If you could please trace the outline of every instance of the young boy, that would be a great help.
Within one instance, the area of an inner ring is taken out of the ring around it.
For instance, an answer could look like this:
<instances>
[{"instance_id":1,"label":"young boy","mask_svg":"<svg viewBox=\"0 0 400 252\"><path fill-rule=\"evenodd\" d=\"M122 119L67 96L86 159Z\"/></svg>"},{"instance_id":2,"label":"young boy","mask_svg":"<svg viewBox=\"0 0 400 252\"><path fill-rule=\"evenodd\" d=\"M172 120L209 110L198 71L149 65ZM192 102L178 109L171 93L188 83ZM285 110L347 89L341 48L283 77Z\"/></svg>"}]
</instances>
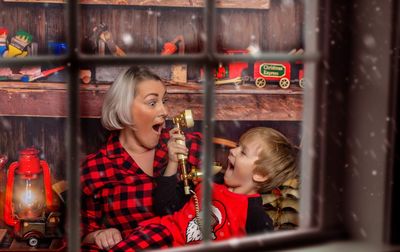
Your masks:
<instances>
[{"instance_id":1,"label":"young boy","mask_svg":"<svg viewBox=\"0 0 400 252\"><path fill-rule=\"evenodd\" d=\"M249 130L241 136L238 147L231 149L228 158L228 164L224 176L224 184L214 184L212 196L212 239L220 240L273 230L272 220L266 214L262 205L262 199L259 193L267 192L280 185L285 181L297 177L296 162L296 150L282 134L271 128L258 127ZM137 228L124 237L125 239L113 247L111 251L134 251L149 248L157 248L198 243L202 238L199 225L199 213L201 194L199 183L194 190L194 196L189 198L189 201L185 203L181 209L171 214L154 218L141 222ZM182 206L183 193L176 193L177 176L165 176L158 179L154 199L155 212L163 212L174 211ZM171 174L170 170L164 174Z\"/></svg>"}]
</instances>

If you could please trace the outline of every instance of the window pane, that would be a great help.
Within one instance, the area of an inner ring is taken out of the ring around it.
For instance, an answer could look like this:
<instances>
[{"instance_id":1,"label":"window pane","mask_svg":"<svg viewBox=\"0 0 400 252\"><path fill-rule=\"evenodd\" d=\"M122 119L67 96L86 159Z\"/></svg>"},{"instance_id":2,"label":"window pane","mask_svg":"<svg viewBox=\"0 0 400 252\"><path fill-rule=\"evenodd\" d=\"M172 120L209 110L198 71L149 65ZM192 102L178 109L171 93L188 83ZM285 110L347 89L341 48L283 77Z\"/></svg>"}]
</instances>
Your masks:
<instances>
[{"instance_id":1,"label":"window pane","mask_svg":"<svg viewBox=\"0 0 400 252\"><path fill-rule=\"evenodd\" d=\"M33 245L42 248L60 249L64 247L66 210L66 163L67 159L65 145L66 118L43 117L36 111L35 117L27 116L15 116L9 115L0 117L0 158L3 162L1 166L0 197L0 215L1 221L0 228L1 232L0 243L1 248L11 249L15 248L30 250ZM17 107L17 113L30 112L27 106L37 106L35 99L45 102L47 97L36 90L9 90L8 94L13 105ZM52 106L65 106L53 100ZM49 98L56 94L47 94ZM3 88L0 92L4 94L5 90Z\"/></svg>"},{"instance_id":2,"label":"window pane","mask_svg":"<svg viewBox=\"0 0 400 252\"><path fill-rule=\"evenodd\" d=\"M169 3L165 1L154 1L150 3L139 4L134 1L122 4L118 1L98 1L86 0L81 2L81 18L82 26L81 31L82 35L81 48L83 53L88 54L106 55L123 56L127 54L147 54L158 55L163 54L168 55L190 53L198 53L202 51L204 42L203 13L203 9L195 3L194 7L186 6L189 1L173 1Z\"/></svg>"},{"instance_id":3,"label":"window pane","mask_svg":"<svg viewBox=\"0 0 400 252\"><path fill-rule=\"evenodd\" d=\"M151 231L165 235L163 228L157 231L160 219L154 218L161 211L168 214L178 208L172 204L152 204L158 200L151 197L156 183L165 171L169 159L167 143L170 138L169 132L178 122L185 135L186 145L190 152L185 161L188 171L195 165L198 169L200 163L201 137L203 114L203 85L192 80L200 75L200 67L179 64L178 65L114 66L94 67L95 73L91 78L91 83L80 85L81 109L82 157L82 204L81 209L84 238L82 246L92 247L94 240L89 238L91 233L109 228L115 228L121 231L126 242L134 240L131 244L122 243L117 246L139 246L139 234L147 233L151 245L162 244L166 241L152 240ZM166 196L184 197L184 187L175 180L171 185L173 191ZM184 82L172 81L173 78L178 77L182 69L187 69L188 80ZM101 110L103 110L103 126L101 120ZM145 226L141 229L136 229L139 224ZM155 74L163 79L160 83ZM128 126L131 119L133 126ZM147 221L147 225L143 224L142 221ZM128 247L121 247L122 251ZM119 125L122 129L118 130Z\"/></svg>"},{"instance_id":4,"label":"window pane","mask_svg":"<svg viewBox=\"0 0 400 252\"><path fill-rule=\"evenodd\" d=\"M33 245L45 249L62 249L66 237L65 232L66 207L65 203L66 185L66 157L65 139L67 108L67 90L66 81L68 76L66 67L59 64L46 62L35 66L28 66L22 63L9 66L5 65L0 68L0 97L0 154L6 160L1 168L0 195L0 215L1 223L0 248L29 250ZM64 23L64 5L56 4L24 3L24 1L1 1L0 6L0 54L2 58L25 58L34 56L55 55L61 55L66 53L67 47Z\"/></svg>"},{"instance_id":5,"label":"window pane","mask_svg":"<svg viewBox=\"0 0 400 252\"><path fill-rule=\"evenodd\" d=\"M221 53L229 53L228 50L247 50L248 53L255 54L262 52L277 52L288 53L295 49L299 49L303 48L303 33L302 29L303 25L303 1L291 0L269 1L271 0L252 1L242 2L240 9L217 9L217 24L216 29L217 51Z\"/></svg>"},{"instance_id":6,"label":"window pane","mask_svg":"<svg viewBox=\"0 0 400 252\"><path fill-rule=\"evenodd\" d=\"M303 109L304 67L303 62L299 61L294 62L277 60L255 60L257 61L220 63L214 70L216 101L215 117L216 121L215 136L219 142L215 147L215 159L222 165L223 173L222 185L214 185L212 208L213 213L212 226L214 239L219 240L281 230L296 229L299 225L300 184L299 150L301 143L301 133ZM235 55L257 55L261 53L288 53L288 55L300 55L304 54L303 27L303 1L268 1L267 8L229 9L217 9L217 51L224 54ZM235 222L233 218L242 218ZM235 204L243 207L235 208Z\"/></svg>"},{"instance_id":7,"label":"window pane","mask_svg":"<svg viewBox=\"0 0 400 252\"><path fill-rule=\"evenodd\" d=\"M41 1L34 1L37 3L23 3L30 1L10 0L0 2L0 56L5 57L20 57L42 55L61 55L66 53L68 48L66 37L65 16L64 4L49 3L45 0Z\"/></svg>"},{"instance_id":8,"label":"window pane","mask_svg":"<svg viewBox=\"0 0 400 252\"><path fill-rule=\"evenodd\" d=\"M251 120L251 113L249 117L232 120L220 120L216 122L215 136L217 140L215 147L215 159L222 166L223 178L219 181L224 185L215 185L213 189L213 208L216 213L221 212L222 219L217 219L213 229L217 240L272 231L294 229L299 226L299 195L298 172L296 165L296 158L300 141L300 134L301 120L275 120L271 119ZM246 99L259 101L265 99L272 107L275 99L282 102L284 98L277 95L266 95L248 94L241 97L241 102L248 105L247 110L251 110L251 106L246 103ZM223 95L217 95L217 104L225 103ZM224 208L218 205L228 195L231 200L225 199ZM294 99L301 107L301 94ZM258 107L258 115L269 113ZM232 110L242 110L243 106L237 105ZM241 216L241 221L234 222L236 216ZM244 207L234 209L233 205L240 205ZM234 96L228 99L235 100ZM261 196L255 196L258 192Z\"/></svg>"}]
</instances>

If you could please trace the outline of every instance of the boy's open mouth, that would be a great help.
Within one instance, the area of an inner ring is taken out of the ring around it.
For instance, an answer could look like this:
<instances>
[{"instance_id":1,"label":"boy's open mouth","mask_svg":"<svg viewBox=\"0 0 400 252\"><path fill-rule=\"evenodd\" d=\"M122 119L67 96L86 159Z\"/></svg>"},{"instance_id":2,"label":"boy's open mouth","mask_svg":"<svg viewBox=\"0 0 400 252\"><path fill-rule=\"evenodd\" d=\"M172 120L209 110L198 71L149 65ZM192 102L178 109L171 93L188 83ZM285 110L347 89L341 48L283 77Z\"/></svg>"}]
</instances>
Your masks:
<instances>
[{"instance_id":1,"label":"boy's open mouth","mask_svg":"<svg viewBox=\"0 0 400 252\"><path fill-rule=\"evenodd\" d=\"M234 165L229 158L228 156L227 169L227 170L231 170L229 169L233 170L234 169Z\"/></svg>"},{"instance_id":2,"label":"boy's open mouth","mask_svg":"<svg viewBox=\"0 0 400 252\"><path fill-rule=\"evenodd\" d=\"M224 180L228 179L233 176L234 170L234 165L231 161L228 155L227 169L226 167L226 169L224 173L225 173L224 176Z\"/></svg>"}]
</instances>

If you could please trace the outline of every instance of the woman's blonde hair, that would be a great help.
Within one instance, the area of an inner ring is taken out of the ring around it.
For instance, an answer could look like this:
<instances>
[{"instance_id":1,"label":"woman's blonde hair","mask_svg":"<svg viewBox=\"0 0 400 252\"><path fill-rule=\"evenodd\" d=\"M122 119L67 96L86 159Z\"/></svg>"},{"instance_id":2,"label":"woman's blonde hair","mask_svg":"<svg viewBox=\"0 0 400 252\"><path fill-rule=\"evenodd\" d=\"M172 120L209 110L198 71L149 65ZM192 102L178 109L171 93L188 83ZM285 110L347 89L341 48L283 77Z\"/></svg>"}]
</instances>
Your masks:
<instances>
[{"instance_id":1,"label":"woman's blonde hair","mask_svg":"<svg viewBox=\"0 0 400 252\"><path fill-rule=\"evenodd\" d=\"M268 177L267 181L258 183L258 191L261 193L265 193L281 185L289 179L295 178L298 176L297 167L297 158L298 148L291 144L285 136L276 130L265 127L257 127L249 130L241 136L240 141L243 141L247 139L256 139L261 142L262 146L258 154L258 158L255 162L255 167L253 172Z\"/></svg>"},{"instance_id":2,"label":"woman's blonde hair","mask_svg":"<svg viewBox=\"0 0 400 252\"><path fill-rule=\"evenodd\" d=\"M134 98L137 84L145 80L152 80L161 81L160 77L144 67L132 66L120 74L111 86L106 94L102 108L101 122L104 127L109 130L120 130L128 126L132 125L131 110L132 103Z\"/></svg>"}]
</instances>

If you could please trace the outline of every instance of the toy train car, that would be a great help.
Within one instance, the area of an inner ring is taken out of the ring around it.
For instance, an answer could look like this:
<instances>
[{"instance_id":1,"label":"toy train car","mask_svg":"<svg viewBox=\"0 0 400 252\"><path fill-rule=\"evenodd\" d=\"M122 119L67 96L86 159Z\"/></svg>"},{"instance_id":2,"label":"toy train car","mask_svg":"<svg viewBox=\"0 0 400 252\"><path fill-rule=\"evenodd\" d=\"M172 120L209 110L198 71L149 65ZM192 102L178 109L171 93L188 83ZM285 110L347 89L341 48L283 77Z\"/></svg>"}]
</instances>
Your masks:
<instances>
[{"instance_id":1,"label":"toy train car","mask_svg":"<svg viewBox=\"0 0 400 252\"><path fill-rule=\"evenodd\" d=\"M265 87L267 83L273 84L278 83L280 87L285 89L289 87L292 82L297 82L300 87L304 88L304 81L303 77L304 75L303 64L300 62L293 63L287 62L269 62L257 61L253 63L241 62L234 62L224 65L220 64L216 70L215 74L216 80L237 80L240 76L244 82L253 82L257 87L261 88ZM247 54L248 50L227 50L226 54Z\"/></svg>"}]
</instances>

